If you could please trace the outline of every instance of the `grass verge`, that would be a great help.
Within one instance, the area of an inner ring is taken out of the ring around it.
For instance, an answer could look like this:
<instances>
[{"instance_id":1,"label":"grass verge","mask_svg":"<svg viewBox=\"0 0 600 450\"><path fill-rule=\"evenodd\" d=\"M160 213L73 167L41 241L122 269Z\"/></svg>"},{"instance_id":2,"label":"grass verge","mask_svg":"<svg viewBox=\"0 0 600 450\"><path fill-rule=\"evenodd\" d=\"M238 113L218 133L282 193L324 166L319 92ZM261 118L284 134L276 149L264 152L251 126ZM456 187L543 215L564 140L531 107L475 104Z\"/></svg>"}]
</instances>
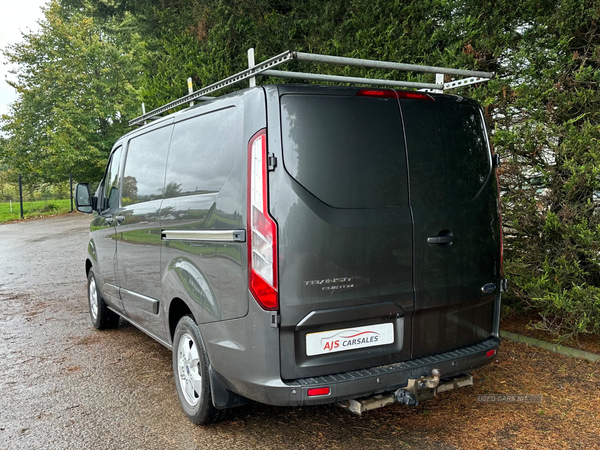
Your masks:
<instances>
[{"instance_id":1,"label":"grass verge","mask_svg":"<svg viewBox=\"0 0 600 450\"><path fill-rule=\"evenodd\" d=\"M34 201L24 202L23 206L25 219L35 217L54 215L63 214L69 212L71 209L70 199L59 199L61 200ZM10 203L0 203L0 223L3 223L20 219L20 206L18 202L12 202L12 213Z\"/></svg>"}]
</instances>

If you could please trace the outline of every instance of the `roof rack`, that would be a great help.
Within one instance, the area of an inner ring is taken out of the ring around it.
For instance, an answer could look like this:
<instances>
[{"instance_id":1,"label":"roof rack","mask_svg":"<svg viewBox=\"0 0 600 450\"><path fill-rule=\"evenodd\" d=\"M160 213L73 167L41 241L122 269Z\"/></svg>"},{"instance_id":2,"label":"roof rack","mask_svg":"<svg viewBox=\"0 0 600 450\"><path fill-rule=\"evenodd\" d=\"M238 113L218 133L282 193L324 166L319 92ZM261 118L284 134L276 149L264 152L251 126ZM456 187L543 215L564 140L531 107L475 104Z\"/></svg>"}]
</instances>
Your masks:
<instances>
[{"instance_id":1,"label":"roof rack","mask_svg":"<svg viewBox=\"0 0 600 450\"><path fill-rule=\"evenodd\" d=\"M144 108L142 115L130 121L129 126L140 125L176 107L186 104L193 105L194 100L204 101L214 98L206 95L245 80L249 80L250 86L256 86L256 76L268 76L295 79L381 86L412 88L429 92L437 92L487 81L494 76L494 72L488 72L429 66L335 56L289 51L284 52L257 64L254 61L254 49L250 48L248 52L248 68L231 76L196 91L192 91L190 80L188 80L189 94L146 113ZM275 70L272 69L292 60L312 62L393 70L436 74L435 83L427 83L332 75ZM468 77L449 82L444 82L444 75Z\"/></svg>"}]
</instances>

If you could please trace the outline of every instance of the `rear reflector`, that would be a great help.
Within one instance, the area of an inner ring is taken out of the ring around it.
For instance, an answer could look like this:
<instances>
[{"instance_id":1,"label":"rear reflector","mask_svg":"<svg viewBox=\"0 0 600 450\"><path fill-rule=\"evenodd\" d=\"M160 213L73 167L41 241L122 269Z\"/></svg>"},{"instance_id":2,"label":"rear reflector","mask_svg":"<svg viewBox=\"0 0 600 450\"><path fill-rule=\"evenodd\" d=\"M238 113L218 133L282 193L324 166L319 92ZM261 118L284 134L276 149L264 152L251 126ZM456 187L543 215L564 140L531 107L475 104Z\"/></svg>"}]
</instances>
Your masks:
<instances>
[{"instance_id":1,"label":"rear reflector","mask_svg":"<svg viewBox=\"0 0 600 450\"><path fill-rule=\"evenodd\" d=\"M275 223L268 213L267 188L267 178L266 131L263 129L250 139L249 143L248 180L248 234L249 289L261 307L266 310L278 310L277 278L277 228Z\"/></svg>"},{"instance_id":2,"label":"rear reflector","mask_svg":"<svg viewBox=\"0 0 600 450\"><path fill-rule=\"evenodd\" d=\"M329 395L330 391L330 387L326 387L322 388L318 388L308 389L307 394L308 392L308 396L316 396Z\"/></svg>"},{"instance_id":3,"label":"rear reflector","mask_svg":"<svg viewBox=\"0 0 600 450\"><path fill-rule=\"evenodd\" d=\"M489 358L494 356L495 354L496 356L496 351L494 348L493 350L489 350L486 354L486 357Z\"/></svg>"}]
</instances>

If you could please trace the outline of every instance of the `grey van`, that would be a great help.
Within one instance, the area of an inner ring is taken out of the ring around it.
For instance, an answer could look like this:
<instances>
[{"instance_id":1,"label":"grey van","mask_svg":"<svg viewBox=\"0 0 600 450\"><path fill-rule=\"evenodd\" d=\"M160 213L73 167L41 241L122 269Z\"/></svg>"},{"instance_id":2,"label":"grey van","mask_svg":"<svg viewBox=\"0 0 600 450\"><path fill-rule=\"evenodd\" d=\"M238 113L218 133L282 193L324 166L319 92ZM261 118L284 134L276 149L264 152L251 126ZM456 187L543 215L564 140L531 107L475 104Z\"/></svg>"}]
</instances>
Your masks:
<instances>
[{"instance_id":1,"label":"grey van","mask_svg":"<svg viewBox=\"0 0 600 450\"><path fill-rule=\"evenodd\" d=\"M469 384L469 371L490 363L497 351L502 275L502 243L496 157L492 153L481 108L474 100L456 96L387 89L284 84L253 87L209 101L159 119L125 135L114 145L104 177L94 197L86 184L77 185L77 209L93 214L86 266L91 322L98 329L118 326L120 316L172 350L175 383L184 412L195 423L206 424L219 418L223 410L252 400L273 405L292 406L337 403L359 413L394 401L413 405L442 391Z\"/></svg>"}]
</instances>

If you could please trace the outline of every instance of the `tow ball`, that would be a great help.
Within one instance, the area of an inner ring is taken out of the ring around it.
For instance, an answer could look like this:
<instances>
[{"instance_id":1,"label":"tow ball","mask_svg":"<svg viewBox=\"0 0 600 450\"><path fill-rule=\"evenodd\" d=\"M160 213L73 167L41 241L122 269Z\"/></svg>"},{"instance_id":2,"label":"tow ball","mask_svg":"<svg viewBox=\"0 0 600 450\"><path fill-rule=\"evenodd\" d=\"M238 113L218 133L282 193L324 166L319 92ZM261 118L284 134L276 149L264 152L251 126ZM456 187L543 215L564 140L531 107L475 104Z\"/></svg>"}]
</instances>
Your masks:
<instances>
[{"instance_id":1,"label":"tow ball","mask_svg":"<svg viewBox=\"0 0 600 450\"><path fill-rule=\"evenodd\" d=\"M422 401L435 397L442 373L439 369L432 369L432 376L426 376L416 379L409 379L407 386L397 390L394 395L396 402L405 404L411 406L417 406L421 400Z\"/></svg>"},{"instance_id":2,"label":"tow ball","mask_svg":"<svg viewBox=\"0 0 600 450\"><path fill-rule=\"evenodd\" d=\"M371 397L346 400L338 403L339 406L356 414L360 415L364 412L382 407L390 404L397 403L405 404L411 406L417 406L420 402L433 398L439 393L464 387L473 385L473 379L471 375L461 375L441 381L442 374L439 369L433 369L430 376L425 376L414 379L409 379L406 386L398 389L394 392L385 394L378 394Z\"/></svg>"}]
</instances>

